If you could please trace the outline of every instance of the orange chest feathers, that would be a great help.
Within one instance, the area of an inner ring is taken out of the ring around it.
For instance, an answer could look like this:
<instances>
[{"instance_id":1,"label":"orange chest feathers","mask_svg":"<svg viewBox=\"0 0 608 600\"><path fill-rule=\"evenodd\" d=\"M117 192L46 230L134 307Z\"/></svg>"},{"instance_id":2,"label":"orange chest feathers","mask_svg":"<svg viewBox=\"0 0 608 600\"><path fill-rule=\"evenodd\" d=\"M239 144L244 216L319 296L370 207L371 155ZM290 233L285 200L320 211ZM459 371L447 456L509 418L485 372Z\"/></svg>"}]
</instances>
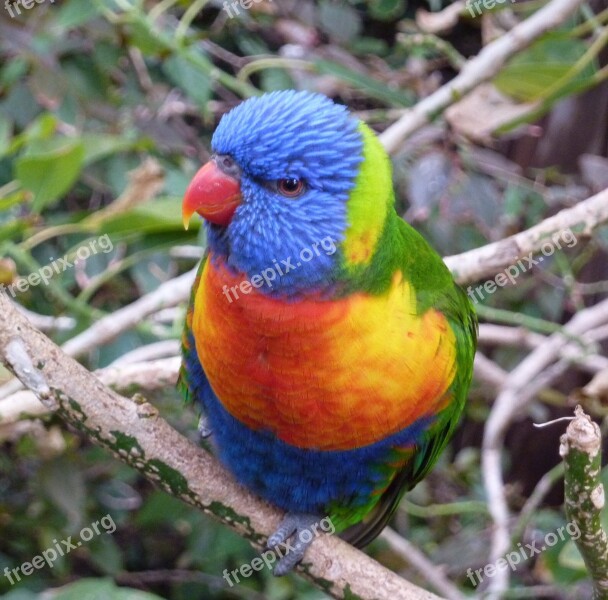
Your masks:
<instances>
[{"instance_id":1,"label":"orange chest feathers","mask_svg":"<svg viewBox=\"0 0 608 600\"><path fill-rule=\"evenodd\" d=\"M403 429L422 416L435 412L449 401L449 388L455 373L455 337L444 316L432 309L418 316L413 289L397 272L387 294L376 296L360 293L336 300L310 298L290 301L272 298L250 285L241 285L244 279L208 259L196 293L192 326L199 358L215 394L232 415L251 428L270 430L283 441L298 447L328 450L347 450L371 444Z\"/></svg>"}]
</instances>

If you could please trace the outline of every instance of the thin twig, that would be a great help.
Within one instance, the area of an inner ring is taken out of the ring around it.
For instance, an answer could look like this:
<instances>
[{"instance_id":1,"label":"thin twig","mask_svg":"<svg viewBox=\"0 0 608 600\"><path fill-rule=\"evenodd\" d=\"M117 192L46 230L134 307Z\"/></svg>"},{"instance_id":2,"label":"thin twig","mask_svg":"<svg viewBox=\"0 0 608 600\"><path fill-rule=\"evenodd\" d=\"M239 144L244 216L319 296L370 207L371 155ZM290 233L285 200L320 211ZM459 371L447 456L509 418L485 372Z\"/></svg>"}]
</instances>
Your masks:
<instances>
[{"instance_id":1,"label":"thin twig","mask_svg":"<svg viewBox=\"0 0 608 600\"><path fill-rule=\"evenodd\" d=\"M92 349L109 342L125 331L131 329L149 315L161 309L175 305L186 300L189 296L195 275L196 268L184 274L162 284L157 289L125 307L101 319L85 331L71 339L62 346L63 351L71 357L81 356Z\"/></svg>"},{"instance_id":2,"label":"thin twig","mask_svg":"<svg viewBox=\"0 0 608 600\"><path fill-rule=\"evenodd\" d=\"M195 275L196 268L184 274L161 284L157 289L142 297L125 307L120 309L96 322L89 328L72 338L62 345L62 350L71 357L79 357L96 348L110 342L123 333L139 324L144 318L165 308L174 306L188 299ZM12 380L0 387L0 398L6 398L22 388L21 384L16 380Z\"/></svg>"},{"instance_id":3,"label":"thin twig","mask_svg":"<svg viewBox=\"0 0 608 600\"><path fill-rule=\"evenodd\" d=\"M524 531L530 519L542 501L546 496L554 485L558 481L564 476L564 468L562 463L558 463L557 465L544 474L538 482L522 508L518 516L517 521L513 528L512 540L516 541L521 539Z\"/></svg>"},{"instance_id":4,"label":"thin twig","mask_svg":"<svg viewBox=\"0 0 608 600\"><path fill-rule=\"evenodd\" d=\"M421 575L430 585L433 588L444 596L449 600L463 600L466 598L432 561L413 544L401 536L391 528L385 528L379 537L387 542L391 549L399 555Z\"/></svg>"},{"instance_id":5,"label":"thin twig","mask_svg":"<svg viewBox=\"0 0 608 600\"><path fill-rule=\"evenodd\" d=\"M496 363L485 356L482 352L478 350L475 355L474 364L474 373L476 378L489 384L493 387L500 389L504 384L507 378L507 372Z\"/></svg>"},{"instance_id":6,"label":"thin twig","mask_svg":"<svg viewBox=\"0 0 608 600\"><path fill-rule=\"evenodd\" d=\"M56 317L38 314L16 303L14 304L20 312L25 315L32 324L43 332L68 331L72 329L76 326L76 320L71 317L63 316Z\"/></svg>"},{"instance_id":7,"label":"thin twig","mask_svg":"<svg viewBox=\"0 0 608 600\"><path fill-rule=\"evenodd\" d=\"M177 340L165 340L146 345L124 354L110 364L110 366L122 366L135 363L144 363L153 360L170 357L177 357L180 351L180 342Z\"/></svg>"},{"instance_id":8,"label":"thin twig","mask_svg":"<svg viewBox=\"0 0 608 600\"><path fill-rule=\"evenodd\" d=\"M488 323L482 323L479 327L478 341L480 346L487 345L501 345L529 349L534 349L546 342L547 336L529 330L524 327L515 327L499 325ZM587 354L579 344L572 343L563 347L560 355L564 358L571 360L573 364L590 373L594 374L604 370L608 370L608 358L592 353ZM588 332L582 339L590 345L603 339L608 336L608 326Z\"/></svg>"}]
</instances>

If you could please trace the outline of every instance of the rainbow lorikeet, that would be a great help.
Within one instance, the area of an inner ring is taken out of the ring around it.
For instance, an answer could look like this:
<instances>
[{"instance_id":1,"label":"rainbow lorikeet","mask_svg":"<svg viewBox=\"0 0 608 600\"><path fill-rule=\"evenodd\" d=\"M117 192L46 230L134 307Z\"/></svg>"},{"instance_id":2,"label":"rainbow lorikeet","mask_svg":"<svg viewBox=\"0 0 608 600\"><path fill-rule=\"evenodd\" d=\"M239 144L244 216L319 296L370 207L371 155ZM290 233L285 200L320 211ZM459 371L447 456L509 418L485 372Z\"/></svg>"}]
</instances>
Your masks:
<instances>
[{"instance_id":1,"label":"rainbow lorikeet","mask_svg":"<svg viewBox=\"0 0 608 600\"><path fill-rule=\"evenodd\" d=\"M212 138L213 157L195 176L183 199L185 225L195 211L205 218L208 249L194 284L184 332L181 382L189 398L201 403L219 458L241 483L289 514L268 541L270 548L296 537L290 552L275 566L275 574L284 574L301 559L312 536L299 535L322 517L329 517L335 529L354 545L365 545L381 532L402 496L429 472L457 426L472 376L477 324L472 306L434 249L395 212L391 167L387 154L370 128L323 95L282 90L245 101L222 118Z\"/></svg>"}]
</instances>

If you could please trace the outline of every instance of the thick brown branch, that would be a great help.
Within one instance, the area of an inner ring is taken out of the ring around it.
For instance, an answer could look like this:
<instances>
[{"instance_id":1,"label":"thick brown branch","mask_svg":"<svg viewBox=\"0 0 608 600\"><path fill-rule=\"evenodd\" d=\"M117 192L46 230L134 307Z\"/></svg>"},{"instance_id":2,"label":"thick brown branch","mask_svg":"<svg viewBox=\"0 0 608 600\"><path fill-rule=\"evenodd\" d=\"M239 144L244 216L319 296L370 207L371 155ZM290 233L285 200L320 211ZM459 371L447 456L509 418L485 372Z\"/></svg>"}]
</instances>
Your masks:
<instances>
[{"instance_id":1,"label":"thick brown branch","mask_svg":"<svg viewBox=\"0 0 608 600\"><path fill-rule=\"evenodd\" d=\"M59 416L171 494L218 518L259 547L264 544L266 537L277 525L280 518L278 511L240 487L213 457L190 442L169 426L149 403L125 398L115 393L38 331L15 308L4 293L0 293L0 358L20 378L24 385L43 397L45 404L54 405ZM402 579L373 560L334 536L323 536L316 540L308 552L304 564L298 570L326 592L336 598L350 598L398 600L438 600L436 596Z\"/></svg>"}]
</instances>

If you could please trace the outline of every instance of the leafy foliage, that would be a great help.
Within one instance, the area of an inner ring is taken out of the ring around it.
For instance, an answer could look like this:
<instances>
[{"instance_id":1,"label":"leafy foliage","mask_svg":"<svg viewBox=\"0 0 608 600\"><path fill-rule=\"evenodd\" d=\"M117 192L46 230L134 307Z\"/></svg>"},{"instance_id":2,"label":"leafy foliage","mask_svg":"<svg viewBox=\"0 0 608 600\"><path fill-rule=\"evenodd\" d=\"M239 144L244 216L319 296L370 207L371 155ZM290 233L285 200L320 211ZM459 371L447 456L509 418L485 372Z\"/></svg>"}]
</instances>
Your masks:
<instances>
[{"instance_id":1,"label":"leafy foliage","mask_svg":"<svg viewBox=\"0 0 608 600\"><path fill-rule=\"evenodd\" d=\"M379 130L454 74L455 62L481 49L479 23L465 18L439 33L422 31L417 9L441 9L441 3L400 0L255 2L248 11L234 3L232 17L219 1L199 1L69 0L36 4L14 17L0 7L0 280L20 304L39 315L69 317L69 326L51 332L60 343L195 265L205 243L199 224L182 231L180 199L192 174L208 156L208 142L219 117L243 98L271 90L293 87L315 89L346 103ZM0 589L8 600L36 598L47 589L53 598L234 598L311 599L326 597L295 577L275 579L265 570L229 589L221 575L256 556L247 543L201 514L162 493L51 417L0 426ZM402 213L446 255L463 251L532 226L560 208L607 186L607 139L572 140L547 120L527 126L561 100L605 82L600 56L606 29L606 10L593 20L581 15L561 31L549 33L516 58L496 77L495 86L514 102L539 102L518 121L500 120L506 136L482 148L454 123L452 131L437 125L403 147L394 158L396 190ZM474 589L465 572L486 564L489 526L479 468L480 432L494 392L477 381L460 431L433 474L407 497L394 524L467 592ZM558 324L607 289L586 287L606 272L606 231L595 239L554 254L539 267L480 303L480 315L498 322L519 323L519 315ZM518 509L549 466L557 462L557 431L536 437L528 420L509 438L511 502ZM551 585L557 598L576 597L585 572L572 543L566 541L517 568L512 586ZM146 344L179 339L184 306L147 319L81 358L89 369L104 367ZM2 572L19 566L109 513L117 531L100 535L12 586ZM543 420L563 411L569 391L587 381L577 373L540 396L530 409L535 419ZM169 389L151 399L177 428L196 441L196 415L183 408L176 391ZM524 540L540 537L565 524L557 490L524 528ZM61 257L77 264L53 275L45 285L14 286ZM506 370L525 355L524 348L496 345L483 350ZM591 96L578 97L582 113L606 124L606 105ZM565 148L577 141L576 155L546 152L528 133L540 125L551 148ZM410 569L379 540L369 551L394 569ZM79 249L107 234L113 246L79 261ZM499 12L485 15L486 23L500 28ZM530 465L531 453L552 457ZM427 585L414 571L406 571L408 578ZM595 415L606 416L605 408L595 406Z\"/></svg>"}]
</instances>

